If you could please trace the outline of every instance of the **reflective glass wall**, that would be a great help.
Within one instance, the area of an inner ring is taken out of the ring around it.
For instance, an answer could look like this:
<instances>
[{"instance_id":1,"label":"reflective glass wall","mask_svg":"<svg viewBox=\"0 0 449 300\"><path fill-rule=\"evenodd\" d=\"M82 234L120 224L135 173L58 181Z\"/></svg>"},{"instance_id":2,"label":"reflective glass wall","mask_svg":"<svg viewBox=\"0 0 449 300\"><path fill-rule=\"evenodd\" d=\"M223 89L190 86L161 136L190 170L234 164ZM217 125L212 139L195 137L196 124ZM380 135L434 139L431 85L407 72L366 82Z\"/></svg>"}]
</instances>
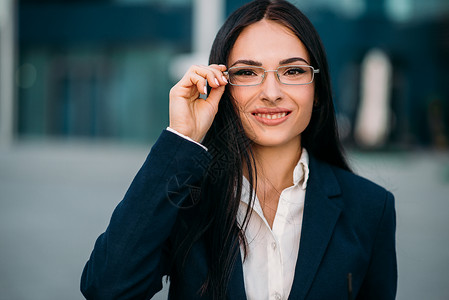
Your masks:
<instances>
[{"instance_id":1,"label":"reflective glass wall","mask_svg":"<svg viewBox=\"0 0 449 300\"><path fill-rule=\"evenodd\" d=\"M18 134L23 137L58 137L123 140L148 142L158 135L168 122L168 92L174 81L169 74L170 61L178 54L190 51L191 25L191 1L123 1L22 1L19 7L19 27L18 90Z\"/></svg>"},{"instance_id":2,"label":"reflective glass wall","mask_svg":"<svg viewBox=\"0 0 449 300\"><path fill-rule=\"evenodd\" d=\"M17 135L22 138L31 136L40 138L57 137L103 139L144 142L153 141L168 123L168 92L176 80L169 71L176 56L192 52L193 0L101 0L89 1L21 0L18 5L18 32L17 99ZM319 31L325 45L330 63L336 105L342 136L347 144L360 145L355 138L363 105L363 64L372 50L380 50L391 69L388 76L389 85L378 87L388 89L386 128L380 147L420 145L444 147L448 145L449 111L448 107L449 57L449 3L444 0L345 0L339 1L321 0L307 1L292 1L307 14ZM224 4L224 16L247 1L227 0Z\"/></svg>"}]
</instances>

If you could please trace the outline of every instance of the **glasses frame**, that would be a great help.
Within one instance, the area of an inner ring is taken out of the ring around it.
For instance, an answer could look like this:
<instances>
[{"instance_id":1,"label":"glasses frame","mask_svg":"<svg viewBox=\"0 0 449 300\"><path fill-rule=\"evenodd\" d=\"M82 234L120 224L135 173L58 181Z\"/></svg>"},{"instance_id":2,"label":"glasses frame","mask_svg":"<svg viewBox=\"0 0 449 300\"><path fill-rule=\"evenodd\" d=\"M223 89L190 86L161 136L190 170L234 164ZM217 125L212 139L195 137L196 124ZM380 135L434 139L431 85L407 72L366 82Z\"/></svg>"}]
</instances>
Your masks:
<instances>
[{"instance_id":1,"label":"glasses frame","mask_svg":"<svg viewBox=\"0 0 449 300\"><path fill-rule=\"evenodd\" d=\"M307 85L313 82L316 74L320 73L320 69L316 69L312 66L308 65L287 65L283 66L280 66L277 68L273 70L266 70L265 68L258 66L237 66L229 68L227 71L223 72L224 75L227 76L228 82L230 85L235 86L257 86L263 84L264 81L266 77L266 73L271 72L275 72L277 80L282 84L287 85ZM233 69L243 69L248 67L256 68L264 70L264 74L263 74L261 82L257 84L246 85L236 84L231 83L230 78L229 71ZM278 71L280 68L284 68L287 67L308 67L312 69L312 77L310 82L306 83L295 84L291 83L285 83L281 81Z\"/></svg>"}]
</instances>

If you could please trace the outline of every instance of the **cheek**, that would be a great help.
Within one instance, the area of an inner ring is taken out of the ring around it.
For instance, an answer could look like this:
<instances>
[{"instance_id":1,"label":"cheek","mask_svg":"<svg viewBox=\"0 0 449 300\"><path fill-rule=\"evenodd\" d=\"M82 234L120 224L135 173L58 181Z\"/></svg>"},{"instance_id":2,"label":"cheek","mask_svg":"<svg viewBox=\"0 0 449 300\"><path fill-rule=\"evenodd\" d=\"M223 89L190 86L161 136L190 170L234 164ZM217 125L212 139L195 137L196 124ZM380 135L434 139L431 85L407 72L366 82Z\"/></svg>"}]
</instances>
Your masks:
<instances>
[{"instance_id":1,"label":"cheek","mask_svg":"<svg viewBox=\"0 0 449 300\"><path fill-rule=\"evenodd\" d=\"M315 100L314 95L312 95L309 102L308 102L306 106L308 118L309 120L309 122L312 114L312 112L315 104Z\"/></svg>"},{"instance_id":2,"label":"cheek","mask_svg":"<svg viewBox=\"0 0 449 300\"><path fill-rule=\"evenodd\" d=\"M244 92L237 88L231 87L229 91L230 95L235 103L236 107L237 107L239 116L245 129L246 129L247 125L248 122L247 117L245 114L246 108L248 105L250 101L248 100L249 98L247 94L249 93L245 92Z\"/></svg>"},{"instance_id":3,"label":"cheek","mask_svg":"<svg viewBox=\"0 0 449 300\"><path fill-rule=\"evenodd\" d=\"M295 104L301 111L308 111L312 109L315 101L315 92L313 87L312 87L298 91L293 92L288 94L288 96Z\"/></svg>"},{"instance_id":4,"label":"cheek","mask_svg":"<svg viewBox=\"0 0 449 300\"><path fill-rule=\"evenodd\" d=\"M240 112L244 111L246 106L248 105L248 97L247 92L244 92L237 88L231 88L230 93L236 104L239 109Z\"/></svg>"},{"instance_id":5,"label":"cheek","mask_svg":"<svg viewBox=\"0 0 449 300\"><path fill-rule=\"evenodd\" d=\"M238 114L242 123L244 131L248 137L252 140L255 138L255 134L254 130L253 125L249 119L247 112L249 104L250 105L252 97L249 95L248 90L244 91L241 89L232 87L230 90L230 95L234 100L238 110Z\"/></svg>"},{"instance_id":6,"label":"cheek","mask_svg":"<svg viewBox=\"0 0 449 300\"><path fill-rule=\"evenodd\" d=\"M303 106L310 115L312 111L314 106L315 100L315 96L314 92L311 92L306 99L303 104Z\"/></svg>"},{"instance_id":7,"label":"cheek","mask_svg":"<svg viewBox=\"0 0 449 300\"><path fill-rule=\"evenodd\" d=\"M314 107L315 97L314 88L308 89L303 91L300 96L296 95L293 99L296 104L298 111L297 119L295 121L299 129L304 130L308 125L310 121L312 113Z\"/></svg>"},{"instance_id":8,"label":"cheek","mask_svg":"<svg viewBox=\"0 0 449 300\"><path fill-rule=\"evenodd\" d=\"M312 110L313 106L314 106L315 100L316 95L314 85L310 85L306 91L305 90L304 100L304 104L308 109Z\"/></svg>"}]
</instances>

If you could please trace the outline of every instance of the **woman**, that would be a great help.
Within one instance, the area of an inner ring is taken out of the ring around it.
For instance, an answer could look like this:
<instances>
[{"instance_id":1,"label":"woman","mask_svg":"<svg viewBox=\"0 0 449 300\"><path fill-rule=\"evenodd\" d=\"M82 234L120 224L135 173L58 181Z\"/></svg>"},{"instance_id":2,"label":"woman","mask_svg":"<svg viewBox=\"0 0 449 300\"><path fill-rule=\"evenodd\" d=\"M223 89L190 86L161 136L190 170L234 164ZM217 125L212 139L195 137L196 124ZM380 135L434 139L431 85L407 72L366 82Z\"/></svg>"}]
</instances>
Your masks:
<instances>
[{"instance_id":1,"label":"woman","mask_svg":"<svg viewBox=\"0 0 449 300\"><path fill-rule=\"evenodd\" d=\"M230 16L218 33L211 51L209 66L192 66L170 92L170 126L162 133L122 201L115 210L107 230L99 238L82 275L81 288L87 299L148 299L162 288L161 279L168 274L171 299L348 299L348 277L352 293L358 299L394 299L396 291L395 214L392 194L380 187L353 174L346 163L337 135L326 57L318 35L308 19L292 5L285 1L254 1L240 8ZM200 99L200 93L208 94L206 100Z\"/></svg>"}]
</instances>

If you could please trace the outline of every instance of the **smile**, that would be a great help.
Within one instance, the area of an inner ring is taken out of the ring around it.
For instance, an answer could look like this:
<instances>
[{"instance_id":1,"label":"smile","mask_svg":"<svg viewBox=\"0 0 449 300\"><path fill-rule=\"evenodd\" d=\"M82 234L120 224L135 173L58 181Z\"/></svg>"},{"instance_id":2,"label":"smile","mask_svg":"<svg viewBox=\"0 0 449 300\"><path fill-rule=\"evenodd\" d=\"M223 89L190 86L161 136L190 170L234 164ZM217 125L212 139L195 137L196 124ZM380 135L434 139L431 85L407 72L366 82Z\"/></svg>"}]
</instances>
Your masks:
<instances>
[{"instance_id":1,"label":"smile","mask_svg":"<svg viewBox=\"0 0 449 300\"><path fill-rule=\"evenodd\" d=\"M267 126L274 126L278 125L282 123L288 119L291 113L291 110L280 108L260 108L251 112L251 114L257 122Z\"/></svg>"},{"instance_id":2,"label":"smile","mask_svg":"<svg viewBox=\"0 0 449 300\"><path fill-rule=\"evenodd\" d=\"M270 114L263 114L259 113L253 114L258 117L267 119L272 120L282 118L286 116L287 114L285 111L284 113Z\"/></svg>"}]
</instances>

